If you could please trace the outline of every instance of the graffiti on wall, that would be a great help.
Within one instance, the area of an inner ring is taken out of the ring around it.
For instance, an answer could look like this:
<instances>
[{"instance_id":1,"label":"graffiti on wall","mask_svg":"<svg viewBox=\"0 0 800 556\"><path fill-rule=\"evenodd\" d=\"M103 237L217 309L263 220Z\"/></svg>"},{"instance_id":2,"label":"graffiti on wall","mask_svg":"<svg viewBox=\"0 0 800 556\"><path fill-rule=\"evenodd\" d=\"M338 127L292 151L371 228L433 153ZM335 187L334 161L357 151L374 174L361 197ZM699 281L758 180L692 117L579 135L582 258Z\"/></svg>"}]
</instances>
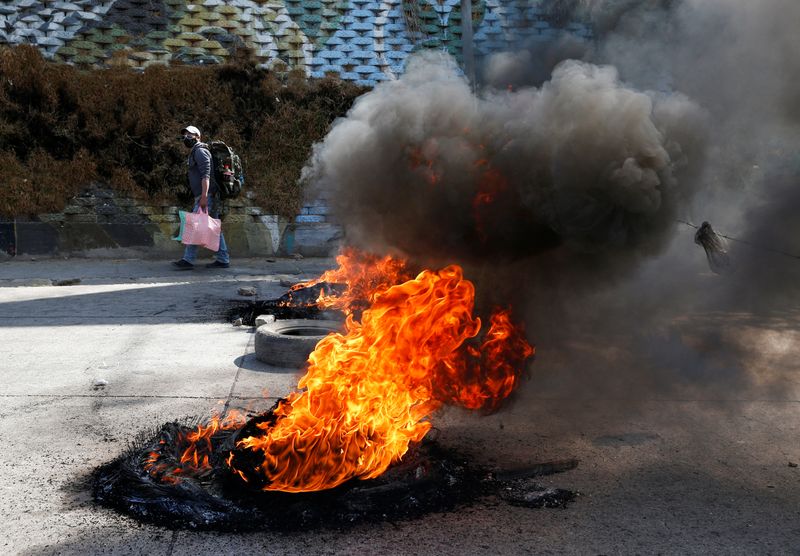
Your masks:
<instances>
[{"instance_id":1,"label":"graffiti on wall","mask_svg":"<svg viewBox=\"0 0 800 556\"><path fill-rule=\"evenodd\" d=\"M462 17L460 0L197 0L78 0L61 2L49 0L13 0L0 7L0 44L34 44L47 56L56 61L80 65L102 67L117 65L144 68L154 64L219 64L239 47L250 47L262 65L278 70L299 69L311 77L321 77L333 71L343 78L370 85L402 73L408 55L421 48L436 48L449 51L459 59L461 52ZM471 0L475 50L478 56L507 48L525 38L548 40L558 31L543 4L546 0ZM567 25L575 35L589 37L591 30L577 21Z\"/></svg>"}]
</instances>

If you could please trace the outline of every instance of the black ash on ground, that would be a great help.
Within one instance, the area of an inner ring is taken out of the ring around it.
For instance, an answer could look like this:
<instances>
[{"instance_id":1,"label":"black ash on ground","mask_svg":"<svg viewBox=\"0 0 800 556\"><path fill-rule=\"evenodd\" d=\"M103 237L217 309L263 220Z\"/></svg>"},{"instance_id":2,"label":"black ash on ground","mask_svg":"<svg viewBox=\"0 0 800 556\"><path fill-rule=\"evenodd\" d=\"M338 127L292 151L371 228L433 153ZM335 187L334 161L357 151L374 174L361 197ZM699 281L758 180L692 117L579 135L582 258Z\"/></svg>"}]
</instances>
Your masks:
<instances>
[{"instance_id":1,"label":"black ash on ground","mask_svg":"<svg viewBox=\"0 0 800 556\"><path fill-rule=\"evenodd\" d=\"M264 530L285 531L301 529L341 527L363 523L414 519L430 513L449 511L487 497L497 497L511 504L535 508L565 507L577 494L568 490L543 487L536 482L535 477L566 471L577 466L577 460L553 462L510 471L492 470L472 464L466 457L432 440L427 440L413 447L402 460L376 479L351 481L333 489L308 493L291 493L258 490L238 479L224 463L228 455L235 447L236 439L256 423L270 419L271 411L256 416L240 429L219 431L210 438L209 468L203 472L164 483L148 464L156 451L159 455L158 463L165 466L176 465L183 449L180 440L197 428L197 422L167 423L151 436L143 436L118 458L96 470L93 476L93 495L98 503L143 521L173 528L232 531Z\"/></svg>"}]
</instances>

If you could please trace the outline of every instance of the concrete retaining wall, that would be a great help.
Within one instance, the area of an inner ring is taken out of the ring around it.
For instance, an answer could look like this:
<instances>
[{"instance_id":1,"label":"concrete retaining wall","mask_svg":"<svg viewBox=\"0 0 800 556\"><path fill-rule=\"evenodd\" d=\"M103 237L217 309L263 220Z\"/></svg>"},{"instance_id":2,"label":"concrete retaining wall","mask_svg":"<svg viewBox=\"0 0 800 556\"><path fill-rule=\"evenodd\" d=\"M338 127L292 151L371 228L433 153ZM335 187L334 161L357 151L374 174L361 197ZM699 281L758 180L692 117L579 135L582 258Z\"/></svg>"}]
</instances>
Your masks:
<instances>
[{"instance_id":1,"label":"concrete retaining wall","mask_svg":"<svg viewBox=\"0 0 800 556\"><path fill-rule=\"evenodd\" d=\"M109 256L179 257L184 248L180 243L171 239L176 235L179 227L178 211L189 209L172 205L149 205L121 195L96 183L72 199L62 212L38 215L29 219L0 220L0 254L7 256ZM295 220L265 213L246 198L226 201L223 229L232 257L283 255L326 256L335 252L342 237L342 228L331 221L327 204L318 200L305 206Z\"/></svg>"}]
</instances>

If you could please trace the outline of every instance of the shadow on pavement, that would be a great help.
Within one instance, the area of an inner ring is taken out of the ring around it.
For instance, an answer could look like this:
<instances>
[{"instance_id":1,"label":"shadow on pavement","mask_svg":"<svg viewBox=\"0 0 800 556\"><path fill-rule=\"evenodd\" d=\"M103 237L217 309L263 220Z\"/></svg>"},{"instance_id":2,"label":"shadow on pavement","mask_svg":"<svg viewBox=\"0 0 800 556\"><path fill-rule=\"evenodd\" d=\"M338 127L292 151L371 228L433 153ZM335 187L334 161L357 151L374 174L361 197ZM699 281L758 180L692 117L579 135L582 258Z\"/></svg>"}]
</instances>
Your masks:
<instances>
[{"instance_id":1,"label":"shadow on pavement","mask_svg":"<svg viewBox=\"0 0 800 556\"><path fill-rule=\"evenodd\" d=\"M293 368L275 367L262 362L257 359L255 353L250 353L245 355L237 357L234 361L235 365L242 369L263 373L286 374L297 374L299 369Z\"/></svg>"},{"instance_id":2,"label":"shadow on pavement","mask_svg":"<svg viewBox=\"0 0 800 556\"><path fill-rule=\"evenodd\" d=\"M208 322L224 320L224 312L237 301L237 281L225 282L205 282L140 285L76 286L65 288L28 288L17 294L28 299L10 299L6 296L0 296L0 327L49 326L65 326L83 324L108 324L147 323L149 318L155 323Z\"/></svg>"}]
</instances>

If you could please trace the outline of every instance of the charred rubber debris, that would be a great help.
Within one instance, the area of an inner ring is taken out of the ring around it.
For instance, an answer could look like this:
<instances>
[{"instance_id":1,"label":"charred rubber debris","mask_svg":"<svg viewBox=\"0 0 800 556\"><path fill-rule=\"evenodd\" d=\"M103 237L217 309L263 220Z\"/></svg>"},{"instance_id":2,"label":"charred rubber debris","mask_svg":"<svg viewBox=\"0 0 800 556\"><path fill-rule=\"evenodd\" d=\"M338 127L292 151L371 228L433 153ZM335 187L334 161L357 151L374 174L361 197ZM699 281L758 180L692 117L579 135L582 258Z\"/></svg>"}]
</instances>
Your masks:
<instances>
[{"instance_id":1,"label":"charred rubber debris","mask_svg":"<svg viewBox=\"0 0 800 556\"><path fill-rule=\"evenodd\" d=\"M225 317L228 322L249 326L255 326L257 317L264 315L272 315L277 320L300 319L335 320L344 320L344 316L340 311L332 310L322 310L316 305L321 293L327 295L345 290L346 286L342 284L333 284L322 282L312 286L291 290L277 299L267 300L257 300L250 302L240 302L226 312Z\"/></svg>"},{"instance_id":2,"label":"charred rubber debris","mask_svg":"<svg viewBox=\"0 0 800 556\"><path fill-rule=\"evenodd\" d=\"M97 502L141 521L178 529L233 531L271 530L282 531L316 528L339 528L358 524L414 519L430 513L449 511L482 499L496 497L512 505L533 508L563 508L578 496L570 490L543 487L535 481L537 477L574 469L578 464L577 460L546 463L512 471L497 471L471 464L466 457L442 446L434 440L426 440L411 449L402 460L376 479L352 480L334 489L305 493L291 493L260 490L262 484L246 484L235 477L225 463L238 438L260 422L270 419L271 411L251 419L245 426L235 430L221 430L210 438L209 469L168 483L147 467L155 450L159 452L161 465L177 465L181 452L179 439L194 430L198 423L190 421L166 423L152 436L142 436L118 458L94 471L92 482L93 496Z\"/></svg>"}]
</instances>

